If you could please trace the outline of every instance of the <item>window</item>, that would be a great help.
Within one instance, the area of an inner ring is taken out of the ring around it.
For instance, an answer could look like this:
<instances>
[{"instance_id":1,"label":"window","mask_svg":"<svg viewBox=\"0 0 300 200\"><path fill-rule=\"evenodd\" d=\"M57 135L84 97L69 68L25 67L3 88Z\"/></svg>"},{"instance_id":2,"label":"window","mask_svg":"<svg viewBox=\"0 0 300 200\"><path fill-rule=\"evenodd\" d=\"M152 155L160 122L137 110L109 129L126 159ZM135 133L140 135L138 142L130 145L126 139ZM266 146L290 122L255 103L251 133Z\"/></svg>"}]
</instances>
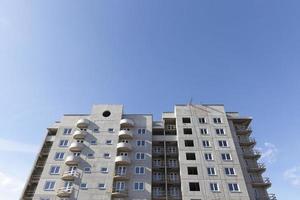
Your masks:
<instances>
[{"instance_id":1,"label":"window","mask_svg":"<svg viewBox=\"0 0 300 200\"><path fill-rule=\"evenodd\" d=\"M214 129L216 130L216 134L221 135L225 135L225 132L223 128L216 128L218 129Z\"/></svg>"},{"instance_id":2,"label":"window","mask_svg":"<svg viewBox=\"0 0 300 200\"><path fill-rule=\"evenodd\" d=\"M96 145L97 143L97 141L95 140L93 140L91 141L90 142L91 145Z\"/></svg>"},{"instance_id":3,"label":"window","mask_svg":"<svg viewBox=\"0 0 300 200\"><path fill-rule=\"evenodd\" d=\"M182 118L182 123L191 123L191 119L186 117L187 118Z\"/></svg>"},{"instance_id":4,"label":"window","mask_svg":"<svg viewBox=\"0 0 300 200\"><path fill-rule=\"evenodd\" d=\"M216 173L215 168L211 167L208 167L207 170L208 175L216 175Z\"/></svg>"},{"instance_id":5,"label":"window","mask_svg":"<svg viewBox=\"0 0 300 200\"><path fill-rule=\"evenodd\" d=\"M189 182L189 190L192 191L200 191L200 186L198 182Z\"/></svg>"},{"instance_id":6,"label":"window","mask_svg":"<svg viewBox=\"0 0 300 200\"><path fill-rule=\"evenodd\" d=\"M228 144L226 140L219 140L218 142L220 147L228 147Z\"/></svg>"},{"instance_id":7,"label":"window","mask_svg":"<svg viewBox=\"0 0 300 200\"><path fill-rule=\"evenodd\" d=\"M121 151L120 156L128 156L128 153L124 152L122 152Z\"/></svg>"},{"instance_id":8,"label":"window","mask_svg":"<svg viewBox=\"0 0 300 200\"><path fill-rule=\"evenodd\" d=\"M55 160L63 160L64 158L64 153L62 152L56 152L55 155Z\"/></svg>"},{"instance_id":9,"label":"window","mask_svg":"<svg viewBox=\"0 0 300 200\"><path fill-rule=\"evenodd\" d=\"M60 147L64 147L68 146L68 140L60 140L59 145Z\"/></svg>"},{"instance_id":10,"label":"window","mask_svg":"<svg viewBox=\"0 0 300 200\"><path fill-rule=\"evenodd\" d=\"M229 183L228 186L230 191L233 192L239 192L240 191L239 186L237 183Z\"/></svg>"},{"instance_id":11,"label":"window","mask_svg":"<svg viewBox=\"0 0 300 200\"><path fill-rule=\"evenodd\" d=\"M67 128L65 128L63 132L64 135L70 135L72 130L73 129Z\"/></svg>"},{"instance_id":12,"label":"window","mask_svg":"<svg viewBox=\"0 0 300 200\"><path fill-rule=\"evenodd\" d=\"M136 153L136 160L144 160L145 158L145 154L143 153Z\"/></svg>"},{"instance_id":13,"label":"window","mask_svg":"<svg viewBox=\"0 0 300 200\"><path fill-rule=\"evenodd\" d=\"M222 160L226 160L224 161L228 160L232 160L231 155L228 153L223 153L221 154Z\"/></svg>"},{"instance_id":14,"label":"window","mask_svg":"<svg viewBox=\"0 0 300 200\"><path fill-rule=\"evenodd\" d=\"M109 145L111 145L112 144L112 140L106 140L106 144Z\"/></svg>"},{"instance_id":15,"label":"window","mask_svg":"<svg viewBox=\"0 0 300 200\"><path fill-rule=\"evenodd\" d=\"M225 168L225 174L228 175L235 175L235 171L234 168Z\"/></svg>"},{"instance_id":16,"label":"window","mask_svg":"<svg viewBox=\"0 0 300 200\"><path fill-rule=\"evenodd\" d=\"M76 157L79 157L80 156L80 152L75 152L72 154Z\"/></svg>"},{"instance_id":17,"label":"window","mask_svg":"<svg viewBox=\"0 0 300 200\"><path fill-rule=\"evenodd\" d=\"M204 140L202 141L203 147L210 147L210 142L208 140Z\"/></svg>"},{"instance_id":18,"label":"window","mask_svg":"<svg viewBox=\"0 0 300 200\"><path fill-rule=\"evenodd\" d=\"M100 172L103 173L108 173L108 168L106 167L101 167Z\"/></svg>"},{"instance_id":19,"label":"window","mask_svg":"<svg viewBox=\"0 0 300 200\"><path fill-rule=\"evenodd\" d=\"M102 113L103 117L109 117L111 114L111 112L107 110Z\"/></svg>"},{"instance_id":20,"label":"window","mask_svg":"<svg viewBox=\"0 0 300 200\"><path fill-rule=\"evenodd\" d=\"M192 134L192 129L190 128L185 128L183 129L184 133L185 134Z\"/></svg>"},{"instance_id":21,"label":"window","mask_svg":"<svg viewBox=\"0 0 300 200\"><path fill-rule=\"evenodd\" d=\"M136 146L145 146L146 143L145 140L137 140L136 142Z\"/></svg>"},{"instance_id":22,"label":"window","mask_svg":"<svg viewBox=\"0 0 300 200\"><path fill-rule=\"evenodd\" d=\"M87 156L89 158L93 158L94 157L94 153L88 153Z\"/></svg>"},{"instance_id":23,"label":"window","mask_svg":"<svg viewBox=\"0 0 300 200\"><path fill-rule=\"evenodd\" d=\"M99 128L95 128L92 130L96 133L99 133Z\"/></svg>"},{"instance_id":24,"label":"window","mask_svg":"<svg viewBox=\"0 0 300 200\"><path fill-rule=\"evenodd\" d=\"M107 159L110 158L110 153L104 153L103 155L105 156L103 157Z\"/></svg>"},{"instance_id":25,"label":"window","mask_svg":"<svg viewBox=\"0 0 300 200\"><path fill-rule=\"evenodd\" d=\"M200 133L203 135L208 135L208 132L206 128L200 128Z\"/></svg>"},{"instance_id":26,"label":"window","mask_svg":"<svg viewBox=\"0 0 300 200\"><path fill-rule=\"evenodd\" d=\"M86 190L87 188L87 183L81 183L80 185L80 189Z\"/></svg>"},{"instance_id":27,"label":"window","mask_svg":"<svg viewBox=\"0 0 300 200\"><path fill-rule=\"evenodd\" d=\"M55 182L56 181L46 181L44 185L44 190L47 191L53 191L54 190Z\"/></svg>"},{"instance_id":28,"label":"window","mask_svg":"<svg viewBox=\"0 0 300 200\"><path fill-rule=\"evenodd\" d=\"M204 117L200 117L202 118L199 118L199 123L201 124L205 124L206 123L206 119Z\"/></svg>"},{"instance_id":29,"label":"window","mask_svg":"<svg viewBox=\"0 0 300 200\"><path fill-rule=\"evenodd\" d=\"M85 167L84 169L84 173L91 173L91 167Z\"/></svg>"},{"instance_id":30,"label":"window","mask_svg":"<svg viewBox=\"0 0 300 200\"><path fill-rule=\"evenodd\" d=\"M218 118L213 118L213 122L216 124L218 124L222 123L221 118L220 118L216 117Z\"/></svg>"},{"instance_id":31,"label":"window","mask_svg":"<svg viewBox=\"0 0 300 200\"><path fill-rule=\"evenodd\" d=\"M187 167L188 173L188 175L198 175L197 167Z\"/></svg>"},{"instance_id":32,"label":"window","mask_svg":"<svg viewBox=\"0 0 300 200\"><path fill-rule=\"evenodd\" d=\"M50 174L52 175L56 175L59 174L60 168L60 166L51 166L50 170Z\"/></svg>"},{"instance_id":33,"label":"window","mask_svg":"<svg viewBox=\"0 0 300 200\"><path fill-rule=\"evenodd\" d=\"M146 133L146 129L144 128L139 128L137 132L139 134L145 134Z\"/></svg>"},{"instance_id":34,"label":"window","mask_svg":"<svg viewBox=\"0 0 300 200\"><path fill-rule=\"evenodd\" d=\"M186 160L196 160L196 158L195 153L186 153Z\"/></svg>"},{"instance_id":35,"label":"window","mask_svg":"<svg viewBox=\"0 0 300 200\"><path fill-rule=\"evenodd\" d=\"M113 133L114 132L114 128L108 128L108 132Z\"/></svg>"},{"instance_id":36,"label":"window","mask_svg":"<svg viewBox=\"0 0 300 200\"><path fill-rule=\"evenodd\" d=\"M219 190L219 186L218 183L210 183L210 187L211 191L216 192L220 191Z\"/></svg>"},{"instance_id":37,"label":"window","mask_svg":"<svg viewBox=\"0 0 300 200\"><path fill-rule=\"evenodd\" d=\"M185 147L193 147L194 145L194 144L193 140L186 140L184 141L185 143Z\"/></svg>"},{"instance_id":38,"label":"window","mask_svg":"<svg viewBox=\"0 0 300 200\"><path fill-rule=\"evenodd\" d=\"M145 168L141 166L137 166L136 168L135 166L135 173L138 174L144 174L145 172Z\"/></svg>"},{"instance_id":39,"label":"window","mask_svg":"<svg viewBox=\"0 0 300 200\"><path fill-rule=\"evenodd\" d=\"M106 189L106 185L104 183L100 183L99 182L98 187L100 190L105 190Z\"/></svg>"},{"instance_id":40,"label":"window","mask_svg":"<svg viewBox=\"0 0 300 200\"><path fill-rule=\"evenodd\" d=\"M142 182L134 182L134 190L139 191L144 190L144 183Z\"/></svg>"}]
</instances>

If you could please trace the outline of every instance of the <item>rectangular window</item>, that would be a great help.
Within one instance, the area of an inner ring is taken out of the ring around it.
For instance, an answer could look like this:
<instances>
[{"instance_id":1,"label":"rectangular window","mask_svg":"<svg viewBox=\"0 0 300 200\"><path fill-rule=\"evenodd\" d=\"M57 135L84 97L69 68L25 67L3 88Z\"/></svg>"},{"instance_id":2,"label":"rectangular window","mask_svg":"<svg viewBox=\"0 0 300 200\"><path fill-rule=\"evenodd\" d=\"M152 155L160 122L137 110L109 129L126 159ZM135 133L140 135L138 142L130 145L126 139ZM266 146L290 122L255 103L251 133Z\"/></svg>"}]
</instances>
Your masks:
<instances>
[{"instance_id":1,"label":"rectangular window","mask_svg":"<svg viewBox=\"0 0 300 200\"><path fill-rule=\"evenodd\" d=\"M110 153L104 153L103 155L105 156L103 157L107 159L110 158Z\"/></svg>"},{"instance_id":2,"label":"rectangular window","mask_svg":"<svg viewBox=\"0 0 300 200\"><path fill-rule=\"evenodd\" d=\"M100 183L99 182L98 187L100 190L105 190L106 189L106 185L104 183Z\"/></svg>"},{"instance_id":3,"label":"rectangular window","mask_svg":"<svg viewBox=\"0 0 300 200\"><path fill-rule=\"evenodd\" d=\"M55 155L55 160L63 160L64 158L64 152L56 152Z\"/></svg>"},{"instance_id":4,"label":"rectangular window","mask_svg":"<svg viewBox=\"0 0 300 200\"><path fill-rule=\"evenodd\" d=\"M136 153L136 160L144 160L145 158L145 154L143 153Z\"/></svg>"},{"instance_id":5,"label":"rectangular window","mask_svg":"<svg viewBox=\"0 0 300 200\"><path fill-rule=\"evenodd\" d=\"M197 167L187 167L188 173L188 175L198 175Z\"/></svg>"},{"instance_id":6,"label":"rectangular window","mask_svg":"<svg viewBox=\"0 0 300 200\"><path fill-rule=\"evenodd\" d=\"M44 185L44 190L47 191L53 191L54 190L55 182L56 181L46 181Z\"/></svg>"},{"instance_id":7,"label":"rectangular window","mask_svg":"<svg viewBox=\"0 0 300 200\"><path fill-rule=\"evenodd\" d=\"M184 128L183 130L184 134L192 134L192 129L190 128Z\"/></svg>"},{"instance_id":8,"label":"rectangular window","mask_svg":"<svg viewBox=\"0 0 300 200\"><path fill-rule=\"evenodd\" d=\"M216 124L218 124L222 123L221 118L217 117L215 118L213 118L213 122Z\"/></svg>"},{"instance_id":9,"label":"rectangular window","mask_svg":"<svg viewBox=\"0 0 300 200\"><path fill-rule=\"evenodd\" d=\"M225 135L225 132L223 128L216 128L218 129L214 129L216 130L216 134L219 135Z\"/></svg>"},{"instance_id":10,"label":"rectangular window","mask_svg":"<svg viewBox=\"0 0 300 200\"><path fill-rule=\"evenodd\" d=\"M200 191L200 186L198 182L189 182L189 190L192 191Z\"/></svg>"},{"instance_id":11,"label":"rectangular window","mask_svg":"<svg viewBox=\"0 0 300 200\"><path fill-rule=\"evenodd\" d=\"M91 141L90 142L91 145L96 145L97 143L97 141L95 140L93 140Z\"/></svg>"},{"instance_id":12,"label":"rectangular window","mask_svg":"<svg viewBox=\"0 0 300 200\"><path fill-rule=\"evenodd\" d=\"M140 191L144 190L144 182L134 182L134 190L139 191Z\"/></svg>"},{"instance_id":13,"label":"rectangular window","mask_svg":"<svg viewBox=\"0 0 300 200\"><path fill-rule=\"evenodd\" d=\"M228 175L236 175L235 172L234 168L225 168L225 174Z\"/></svg>"},{"instance_id":14,"label":"rectangular window","mask_svg":"<svg viewBox=\"0 0 300 200\"><path fill-rule=\"evenodd\" d=\"M112 144L112 140L106 140L106 144L109 145L111 145Z\"/></svg>"},{"instance_id":15,"label":"rectangular window","mask_svg":"<svg viewBox=\"0 0 300 200\"><path fill-rule=\"evenodd\" d=\"M196 160L196 158L195 153L186 153L186 160Z\"/></svg>"},{"instance_id":16,"label":"rectangular window","mask_svg":"<svg viewBox=\"0 0 300 200\"><path fill-rule=\"evenodd\" d=\"M94 153L88 153L87 156L89 158L93 158L94 157Z\"/></svg>"},{"instance_id":17,"label":"rectangular window","mask_svg":"<svg viewBox=\"0 0 300 200\"><path fill-rule=\"evenodd\" d=\"M68 140L60 140L59 145L61 147L67 147L68 145Z\"/></svg>"},{"instance_id":18,"label":"rectangular window","mask_svg":"<svg viewBox=\"0 0 300 200\"><path fill-rule=\"evenodd\" d=\"M229 190L229 191L234 192L239 192L240 191L239 186L237 183L230 183L228 184Z\"/></svg>"},{"instance_id":19,"label":"rectangular window","mask_svg":"<svg viewBox=\"0 0 300 200\"><path fill-rule=\"evenodd\" d=\"M139 128L137 132L139 134L145 134L146 133L146 129L144 128Z\"/></svg>"},{"instance_id":20,"label":"rectangular window","mask_svg":"<svg viewBox=\"0 0 300 200\"><path fill-rule=\"evenodd\" d=\"M221 154L222 160L226 160L224 161L228 160L232 160L231 155L228 153L223 153Z\"/></svg>"},{"instance_id":21,"label":"rectangular window","mask_svg":"<svg viewBox=\"0 0 300 200\"><path fill-rule=\"evenodd\" d=\"M182 119L182 123L191 123L191 119L187 117L183 118Z\"/></svg>"},{"instance_id":22,"label":"rectangular window","mask_svg":"<svg viewBox=\"0 0 300 200\"><path fill-rule=\"evenodd\" d=\"M194 145L194 144L193 140L186 140L184 141L185 143L185 147L193 147Z\"/></svg>"},{"instance_id":23,"label":"rectangular window","mask_svg":"<svg viewBox=\"0 0 300 200\"><path fill-rule=\"evenodd\" d=\"M220 191L219 190L219 186L218 183L210 183L210 187L211 191L216 192Z\"/></svg>"},{"instance_id":24,"label":"rectangular window","mask_svg":"<svg viewBox=\"0 0 300 200\"><path fill-rule=\"evenodd\" d=\"M73 130L69 128L65 128L63 132L64 135L70 135L72 131Z\"/></svg>"},{"instance_id":25,"label":"rectangular window","mask_svg":"<svg viewBox=\"0 0 300 200\"><path fill-rule=\"evenodd\" d=\"M204 156L205 156L205 160L210 161L214 160L213 159L212 153L205 153Z\"/></svg>"},{"instance_id":26,"label":"rectangular window","mask_svg":"<svg viewBox=\"0 0 300 200\"><path fill-rule=\"evenodd\" d=\"M114 128L108 128L108 132L111 133L113 133L114 132Z\"/></svg>"},{"instance_id":27,"label":"rectangular window","mask_svg":"<svg viewBox=\"0 0 300 200\"><path fill-rule=\"evenodd\" d=\"M145 172L145 168L141 166L137 166L136 168L135 166L135 173L138 174L144 174Z\"/></svg>"},{"instance_id":28,"label":"rectangular window","mask_svg":"<svg viewBox=\"0 0 300 200\"><path fill-rule=\"evenodd\" d=\"M85 167L84 169L84 173L91 173L91 167Z\"/></svg>"},{"instance_id":29,"label":"rectangular window","mask_svg":"<svg viewBox=\"0 0 300 200\"><path fill-rule=\"evenodd\" d=\"M216 171L215 168L211 167L208 167L207 169L208 175L216 175Z\"/></svg>"},{"instance_id":30,"label":"rectangular window","mask_svg":"<svg viewBox=\"0 0 300 200\"><path fill-rule=\"evenodd\" d=\"M219 140L218 143L220 147L228 147L228 144L226 140Z\"/></svg>"},{"instance_id":31,"label":"rectangular window","mask_svg":"<svg viewBox=\"0 0 300 200\"><path fill-rule=\"evenodd\" d=\"M203 147L210 147L210 142L208 140L204 140L202 141Z\"/></svg>"},{"instance_id":32,"label":"rectangular window","mask_svg":"<svg viewBox=\"0 0 300 200\"><path fill-rule=\"evenodd\" d=\"M145 140L137 140L136 142L136 146L145 146L146 143Z\"/></svg>"},{"instance_id":33,"label":"rectangular window","mask_svg":"<svg viewBox=\"0 0 300 200\"><path fill-rule=\"evenodd\" d=\"M59 174L60 168L60 166L51 166L49 174L50 173L51 175L55 175Z\"/></svg>"},{"instance_id":34,"label":"rectangular window","mask_svg":"<svg viewBox=\"0 0 300 200\"><path fill-rule=\"evenodd\" d=\"M208 132L206 128L200 128L200 133L203 135L208 135Z\"/></svg>"},{"instance_id":35,"label":"rectangular window","mask_svg":"<svg viewBox=\"0 0 300 200\"><path fill-rule=\"evenodd\" d=\"M206 123L206 119L204 117L200 117L202 118L199 118L199 123L201 124L205 124Z\"/></svg>"},{"instance_id":36,"label":"rectangular window","mask_svg":"<svg viewBox=\"0 0 300 200\"><path fill-rule=\"evenodd\" d=\"M80 189L85 190L87 189L87 183L81 183L80 185Z\"/></svg>"},{"instance_id":37,"label":"rectangular window","mask_svg":"<svg viewBox=\"0 0 300 200\"><path fill-rule=\"evenodd\" d=\"M108 168L106 167L101 167L100 172L103 173L108 173Z\"/></svg>"},{"instance_id":38,"label":"rectangular window","mask_svg":"<svg viewBox=\"0 0 300 200\"><path fill-rule=\"evenodd\" d=\"M94 133L99 133L99 128L95 128L93 129Z\"/></svg>"}]
</instances>

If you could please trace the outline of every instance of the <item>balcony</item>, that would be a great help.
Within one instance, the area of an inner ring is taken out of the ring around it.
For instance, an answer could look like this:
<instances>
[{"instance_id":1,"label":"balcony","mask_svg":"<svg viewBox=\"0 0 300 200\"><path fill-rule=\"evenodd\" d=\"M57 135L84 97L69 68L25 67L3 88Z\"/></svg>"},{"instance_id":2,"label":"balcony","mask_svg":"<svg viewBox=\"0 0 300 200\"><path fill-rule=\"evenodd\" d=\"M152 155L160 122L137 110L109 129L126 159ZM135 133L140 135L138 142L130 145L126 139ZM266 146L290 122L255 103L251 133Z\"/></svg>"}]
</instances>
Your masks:
<instances>
[{"instance_id":1,"label":"balcony","mask_svg":"<svg viewBox=\"0 0 300 200\"><path fill-rule=\"evenodd\" d=\"M166 192L162 190L163 191L155 191L151 192L153 193L153 199L158 200L165 200L166 198Z\"/></svg>"},{"instance_id":2,"label":"balcony","mask_svg":"<svg viewBox=\"0 0 300 200\"><path fill-rule=\"evenodd\" d=\"M90 121L87 119L79 119L76 124L77 127L80 128L87 128L89 125Z\"/></svg>"},{"instance_id":3,"label":"balcony","mask_svg":"<svg viewBox=\"0 0 300 200\"><path fill-rule=\"evenodd\" d=\"M130 158L127 156L116 156L115 160L116 164L120 164L129 165L131 162Z\"/></svg>"},{"instance_id":4,"label":"balcony","mask_svg":"<svg viewBox=\"0 0 300 200\"><path fill-rule=\"evenodd\" d=\"M164 184L165 183L165 179L163 174L162 176L159 177L155 176L152 177L152 183L155 184Z\"/></svg>"},{"instance_id":5,"label":"balcony","mask_svg":"<svg viewBox=\"0 0 300 200\"><path fill-rule=\"evenodd\" d=\"M74 179L79 177L80 175L80 173L76 171L66 171L68 172L64 172L62 176L62 180L69 181L73 181Z\"/></svg>"},{"instance_id":6,"label":"balcony","mask_svg":"<svg viewBox=\"0 0 300 200\"><path fill-rule=\"evenodd\" d=\"M251 127L241 126L235 126L236 134L239 135L247 135L251 133L252 131Z\"/></svg>"},{"instance_id":7,"label":"balcony","mask_svg":"<svg viewBox=\"0 0 300 200\"><path fill-rule=\"evenodd\" d=\"M114 180L118 181L127 180L129 179L129 177L126 173L116 172L115 172L114 176Z\"/></svg>"},{"instance_id":8,"label":"balcony","mask_svg":"<svg viewBox=\"0 0 300 200\"><path fill-rule=\"evenodd\" d=\"M134 121L130 119L121 119L120 124L122 127L133 127L134 125Z\"/></svg>"},{"instance_id":9,"label":"balcony","mask_svg":"<svg viewBox=\"0 0 300 200\"><path fill-rule=\"evenodd\" d=\"M261 153L257 150L252 150L250 151L245 151L243 154L244 158L247 159L259 159L261 157Z\"/></svg>"},{"instance_id":10,"label":"balcony","mask_svg":"<svg viewBox=\"0 0 300 200\"><path fill-rule=\"evenodd\" d=\"M168 178L168 183L171 184L179 184L180 183L180 179L179 176L174 176L176 177L170 176Z\"/></svg>"},{"instance_id":11,"label":"balcony","mask_svg":"<svg viewBox=\"0 0 300 200\"><path fill-rule=\"evenodd\" d=\"M261 173L265 171L266 169L265 165L262 163L257 163L257 166L249 166L248 168L248 172L260 172Z\"/></svg>"},{"instance_id":12,"label":"balcony","mask_svg":"<svg viewBox=\"0 0 300 200\"><path fill-rule=\"evenodd\" d=\"M165 165L161 164L153 163L152 168L155 169L164 169L165 167Z\"/></svg>"},{"instance_id":13,"label":"balcony","mask_svg":"<svg viewBox=\"0 0 300 200\"><path fill-rule=\"evenodd\" d=\"M255 187L260 187L267 188L271 186L271 182L269 178L261 178L263 179L258 179L252 180L252 186Z\"/></svg>"},{"instance_id":14,"label":"balcony","mask_svg":"<svg viewBox=\"0 0 300 200\"><path fill-rule=\"evenodd\" d=\"M65 161L65 164L70 165L78 165L79 161L80 161L80 157L78 156L71 155L67 156L67 157Z\"/></svg>"},{"instance_id":15,"label":"balcony","mask_svg":"<svg viewBox=\"0 0 300 200\"><path fill-rule=\"evenodd\" d=\"M176 151L166 151L167 156L170 157L177 157L178 156L178 152Z\"/></svg>"},{"instance_id":16,"label":"balcony","mask_svg":"<svg viewBox=\"0 0 300 200\"><path fill-rule=\"evenodd\" d=\"M87 132L85 131L80 130L76 130L73 134L73 138L76 139L84 139L87 134Z\"/></svg>"},{"instance_id":17,"label":"balcony","mask_svg":"<svg viewBox=\"0 0 300 200\"><path fill-rule=\"evenodd\" d=\"M250 138L241 138L239 142L240 144L240 146L252 146L256 144L256 142L254 138L248 137Z\"/></svg>"},{"instance_id":18,"label":"balcony","mask_svg":"<svg viewBox=\"0 0 300 200\"><path fill-rule=\"evenodd\" d=\"M73 152L78 152L82 151L83 147L84 149L84 144L79 142L72 142L70 146L69 145L69 150Z\"/></svg>"},{"instance_id":19,"label":"balcony","mask_svg":"<svg viewBox=\"0 0 300 200\"><path fill-rule=\"evenodd\" d=\"M133 133L131 131L125 130L120 130L118 136L119 134L119 138L122 139L132 139L133 137Z\"/></svg>"},{"instance_id":20,"label":"balcony","mask_svg":"<svg viewBox=\"0 0 300 200\"><path fill-rule=\"evenodd\" d=\"M59 188L57 191L57 196L61 198L67 198L71 196L73 189L73 187L62 187L64 188Z\"/></svg>"},{"instance_id":21,"label":"balcony","mask_svg":"<svg viewBox=\"0 0 300 200\"><path fill-rule=\"evenodd\" d=\"M115 198L123 198L128 196L128 191L127 189L123 189L113 188L112 191L112 197Z\"/></svg>"},{"instance_id":22,"label":"balcony","mask_svg":"<svg viewBox=\"0 0 300 200\"><path fill-rule=\"evenodd\" d=\"M132 151L132 147L131 144L123 142L121 142L117 144L117 150L122 151L126 151L124 152L131 151Z\"/></svg>"}]
</instances>

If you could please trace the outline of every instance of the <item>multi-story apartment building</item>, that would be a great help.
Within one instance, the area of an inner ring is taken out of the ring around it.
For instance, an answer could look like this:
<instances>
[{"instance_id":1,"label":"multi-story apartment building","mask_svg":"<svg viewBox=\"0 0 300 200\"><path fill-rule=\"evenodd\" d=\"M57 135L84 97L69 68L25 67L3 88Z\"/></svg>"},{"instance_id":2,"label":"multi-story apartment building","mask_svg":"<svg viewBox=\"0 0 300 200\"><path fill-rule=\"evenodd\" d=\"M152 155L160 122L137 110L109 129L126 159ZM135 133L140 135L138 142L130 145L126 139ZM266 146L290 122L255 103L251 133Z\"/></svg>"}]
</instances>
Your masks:
<instances>
[{"instance_id":1,"label":"multi-story apartment building","mask_svg":"<svg viewBox=\"0 0 300 200\"><path fill-rule=\"evenodd\" d=\"M241 117L237 112L225 112L223 105L176 105L174 111L162 113L162 121L153 121L152 114L124 114L122 105L94 105L91 114L66 114L61 120L48 127L45 139L21 198L25 200L72 200L76 199L83 200L176 200L267 200L276 198L267 194L267 188L271 186L269 179L262 177L262 173L266 170L265 166L257 161L260 157L260 153L252 148L256 143L254 139L250 137L251 131L250 125L251 117Z\"/></svg>"}]
</instances>

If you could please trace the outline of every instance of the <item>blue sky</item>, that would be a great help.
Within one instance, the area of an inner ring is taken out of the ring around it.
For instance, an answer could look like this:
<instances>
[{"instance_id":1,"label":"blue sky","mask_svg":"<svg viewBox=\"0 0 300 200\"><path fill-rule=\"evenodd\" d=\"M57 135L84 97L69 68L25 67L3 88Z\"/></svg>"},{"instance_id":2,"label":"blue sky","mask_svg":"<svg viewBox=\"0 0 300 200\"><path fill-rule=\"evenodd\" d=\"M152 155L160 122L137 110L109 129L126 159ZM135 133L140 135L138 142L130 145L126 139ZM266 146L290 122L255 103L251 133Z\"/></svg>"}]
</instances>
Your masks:
<instances>
[{"instance_id":1,"label":"blue sky","mask_svg":"<svg viewBox=\"0 0 300 200\"><path fill-rule=\"evenodd\" d=\"M260 0L248 1L224 1L198 0L184 1L166 0L140 1L24 1L0 0L0 45L1 93L0 104L2 129L0 135L0 192L6 200L17 199L30 170L34 159L47 127L65 113L89 113L93 103L119 103L125 105L125 111L129 113L153 113L157 120L163 111L173 111L173 104L186 103L192 98L194 103L224 103L227 111L239 111L243 115L253 116L253 135L258 141L257 147L262 150L268 168L265 175L271 178L273 185L270 191L276 193L279 199L292 200L297 199L300 186L300 162L298 153L300 120L298 112L300 108L299 54L300 50L299 1Z\"/></svg>"}]
</instances>

